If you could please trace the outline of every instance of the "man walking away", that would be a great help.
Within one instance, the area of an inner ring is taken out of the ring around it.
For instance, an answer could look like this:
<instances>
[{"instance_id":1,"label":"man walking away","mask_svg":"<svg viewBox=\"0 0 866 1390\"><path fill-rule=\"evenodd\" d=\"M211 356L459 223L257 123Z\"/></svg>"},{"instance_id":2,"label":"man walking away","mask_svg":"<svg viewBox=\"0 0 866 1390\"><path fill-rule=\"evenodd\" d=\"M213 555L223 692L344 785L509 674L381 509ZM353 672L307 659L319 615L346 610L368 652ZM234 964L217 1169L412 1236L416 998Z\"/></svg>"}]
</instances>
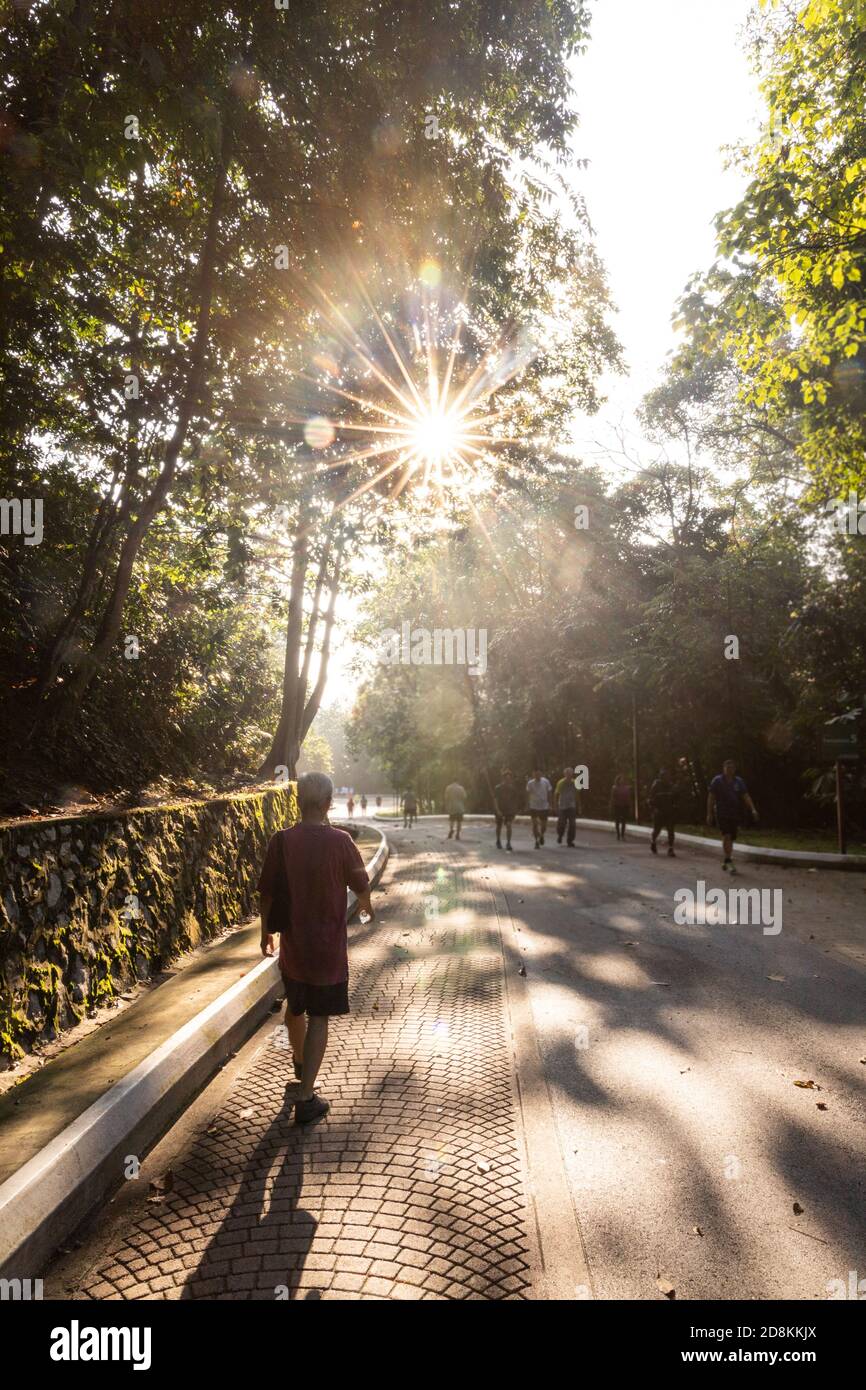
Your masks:
<instances>
[{"instance_id":1,"label":"man walking away","mask_svg":"<svg viewBox=\"0 0 866 1390\"><path fill-rule=\"evenodd\" d=\"M632 794L632 788L623 774L618 774L611 790L610 805L610 813L615 824L617 840L625 840L626 820L631 806Z\"/></svg>"},{"instance_id":2,"label":"man walking away","mask_svg":"<svg viewBox=\"0 0 866 1390\"><path fill-rule=\"evenodd\" d=\"M417 817L417 799L415 793L409 788L405 793L403 797L404 828L411 828Z\"/></svg>"},{"instance_id":3,"label":"man walking away","mask_svg":"<svg viewBox=\"0 0 866 1390\"><path fill-rule=\"evenodd\" d=\"M675 827L675 789L666 768L661 768L650 789L650 796L653 812L653 827L650 845L652 853L657 854L657 839L663 828L667 833L668 857L675 857L674 849Z\"/></svg>"},{"instance_id":4,"label":"man walking away","mask_svg":"<svg viewBox=\"0 0 866 1390\"><path fill-rule=\"evenodd\" d=\"M315 1093L314 1086L327 1045L329 1016L348 1014L347 887L356 893L361 910L374 920L369 881L360 853L349 834L326 823L333 794L332 780L322 773L307 773L299 779L297 793L301 822L271 837L259 881L262 955L274 956L274 933L280 934L279 965L286 991L286 1024L292 1049L295 1075L301 1082L295 1106L295 1123L307 1124L326 1115L330 1104Z\"/></svg>"},{"instance_id":5,"label":"man walking away","mask_svg":"<svg viewBox=\"0 0 866 1390\"><path fill-rule=\"evenodd\" d=\"M549 812L552 787L550 782L543 774L540 769L535 769L531 779L527 780L526 789L532 826L536 849L543 846Z\"/></svg>"},{"instance_id":6,"label":"man walking away","mask_svg":"<svg viewBox=\"0 0 866 1390\"><path fill-rule=\"evenodd\" d=\"M502 782L494 788L496 831L496 847L502 849L501 832L504 824L506 834L506 850L513 852L511 840L513 820L519 808L519 793L511 770L503 769Z\"/></svg>"},{"instance_id":7,"label":"man walking away","mask_svg":"<svg viewBox=\"0 0 866 1390\"><path fill-rule=\"evenodd\" d=\"M366 813L368 802L365 794L362 793L360 799L360 806L362 815L365 815Z\"/></svg>"},{"instance_id":8,"label":"man walking away","mask_svg":"<svg viewBox=\"0 0 866 1390\"><path fill-rule=\"evenodd\" d=\"M707 805L707 824L712 827L714 820L723 838L723 870L732 874L736 872L732 859L733 844L738 832L745 807L755 824L759 819L757 810L749 794L744 780L736 774L736 762L728 758L723 764L722 773L715 776L710 783Z\"/></svg>"},{"instance_id":9,"label":"man walking away","mask_svg":"<svg viewBox=\"0 0 866 1390\"><path fill-rule=\"evenodd\" d=\"M557 782L554 794L554 809L557 815L557 842L562 845L563 835L567 832L567 847L575 847L575 840L577 805L577 791L574 778L574 769L565 767L562 778Z\"/></svg>"},{"instance_id":10,"label":"man walking away","mask_svg":"<svg viewBox=\"0 0 866 1390\"><path fill-rule=\"evenodd\" d=\"M449 827L448 838L461 839L462 822L465 812L466 791L461 784L454 782L445 787L445 811L449 818Z\"/></svg>"}]
</instances>

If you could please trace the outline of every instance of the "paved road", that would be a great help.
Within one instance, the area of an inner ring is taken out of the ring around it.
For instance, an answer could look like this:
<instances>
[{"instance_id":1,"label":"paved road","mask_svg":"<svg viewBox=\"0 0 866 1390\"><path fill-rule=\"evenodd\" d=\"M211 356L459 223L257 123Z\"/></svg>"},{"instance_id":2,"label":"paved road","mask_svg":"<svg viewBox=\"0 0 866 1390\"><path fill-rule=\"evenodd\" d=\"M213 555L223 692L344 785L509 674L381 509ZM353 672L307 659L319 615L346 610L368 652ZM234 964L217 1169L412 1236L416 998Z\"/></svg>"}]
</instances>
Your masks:
<instances>
[{"instance_id":1,"label":"paved road","mask_svg":"<svg viewBox=\"0 0 866 1390\"><path fill-rule=\"evenodd\" d=\"M352 928L353 1017L338 1024L321 1082L335 1106L327 1121L303 1135L289 1124L286 1055L274 1041L274 1018L147 1162L145 1179L171 1165L175 1187L160 1204L146 1204L143 1183L127 1184L116 1211L75 1257L57 1266L50 1287L88 1297L524 1298L549 1296L660 1299L659 1277L675 1287L678 1298L827 1298L831 1279L866 1278L864 1082L866 1078L866 885L862 876L747 867L732 886L782 889L783 930L766 936L760 926L677 925L673 893L683 887L732 885L703 851L653 859L644 840L619 846L611 835L583 831L574 850L549 843L537 852L520 826L513 856L494 849L488 826L470 822L459 845L445 840L441 820L424 820L411 831L389 830L395 850L380 892L377 924Z\"/></svg>"},{"instance_id":2,"label":"paved road","mask_svg":"<svg viewBox=\"0 0 866 1390\"><path fill-rule=\"evenodd\" d=\"M511 856L500 877L527 962L527 980L573 1198L581 1223L596 1297L652 1298L659 1275L675 1287L679 1298L826 1298L828 1281L866 1275L866 1117L864 1113L866 1038L866 886L863 875L779 870L761 865L740 870L734 885L707 855L681 851L676 859L650 856L646 840L619 846L604 834L583 832L574 851L552 845ZM701 880L710 886L781 889L784 913L781 933L767 936L759 925L676 925L674 892ZM794 1081L813 1081L820 1090L797 1087Z\"/></svg>"}]
</instances>

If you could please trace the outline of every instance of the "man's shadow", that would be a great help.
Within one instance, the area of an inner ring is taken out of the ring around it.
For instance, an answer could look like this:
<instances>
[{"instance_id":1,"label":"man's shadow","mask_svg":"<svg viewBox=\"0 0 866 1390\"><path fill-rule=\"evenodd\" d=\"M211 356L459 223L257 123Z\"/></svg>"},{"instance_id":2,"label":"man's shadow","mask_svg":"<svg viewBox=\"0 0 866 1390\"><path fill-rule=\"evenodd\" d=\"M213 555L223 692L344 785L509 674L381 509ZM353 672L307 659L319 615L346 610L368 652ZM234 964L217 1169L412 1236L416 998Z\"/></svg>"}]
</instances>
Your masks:
<instances>
[{"instance_id":1,"label":"man's shadow","mask_svg":"<svg viewBox=\"0 0 866 1390\"><path fill-rule=\"evenodd\" d=\"M286 1082L282 1106L258 1141L250 1145L243 1140L244 1119L265 1104L272 1089L257 1067L246 1077L196 1143L176 1182L175 1194L188 1215L199 1199L205 1223L221 1188L241 1182L195 1270L189 1274L180 1297L184 1299L224 1299L289 1300L300 1296L298 1285L318 1224L318 1219L298 1205L305 1169L305 1142L317 1126L298 1126L293 1123L293 1108L300 1084L292 1078ZM320 1298L319 1289L308 1289L305 1298ZM279 1050L276 1058L290 1061L291 1052Z\"/></svg>"}]
</instances>

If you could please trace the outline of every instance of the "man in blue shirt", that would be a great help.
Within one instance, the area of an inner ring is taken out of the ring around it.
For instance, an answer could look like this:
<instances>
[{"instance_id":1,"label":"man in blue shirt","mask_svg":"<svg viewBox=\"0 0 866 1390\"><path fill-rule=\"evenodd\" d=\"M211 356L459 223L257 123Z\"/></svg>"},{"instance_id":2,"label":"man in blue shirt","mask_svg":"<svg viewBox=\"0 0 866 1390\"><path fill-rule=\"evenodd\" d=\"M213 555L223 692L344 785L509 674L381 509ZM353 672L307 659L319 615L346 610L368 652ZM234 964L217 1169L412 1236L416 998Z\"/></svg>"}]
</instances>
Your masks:
<instances>
[{"instance_id":1,"label":"man in blue shirt","mask_svg":"<svg viewBox=\"0 0 866 1390\"><path fill-rule=\"evenodd\" d=\"M724 855L723 870L735 873L732 859L733 843L743 816L742 811L744 806L754 821L758 821L758 814L743 779L736 774L736 763L732 758L723 763L722 773L715 776L709 786L707 809L707 824L711 827L715 821L722 835Z\"/></svg>"}]
</instances>

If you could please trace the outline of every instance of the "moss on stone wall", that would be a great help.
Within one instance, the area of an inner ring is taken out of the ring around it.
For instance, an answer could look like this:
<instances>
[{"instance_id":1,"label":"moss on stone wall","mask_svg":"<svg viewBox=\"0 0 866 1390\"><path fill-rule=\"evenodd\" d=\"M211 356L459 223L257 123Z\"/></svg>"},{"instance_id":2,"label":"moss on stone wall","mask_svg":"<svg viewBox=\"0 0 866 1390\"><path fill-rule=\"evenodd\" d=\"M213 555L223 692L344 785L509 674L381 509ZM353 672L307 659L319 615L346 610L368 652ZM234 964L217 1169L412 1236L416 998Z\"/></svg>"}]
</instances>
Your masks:
<instances>
[{"instance_id":1,"label":"moss on stone wall","mask_svg":"<svg viewBox=\"0 0 866 1390\"><path fill-rule=\"evenodd\" d=\"M256 883L266 844L274 832L298 819L293 785L213 800L74 819L58 819L0 828L0 1067L6 1066L38 1043L75 1024L92 1008L165 967L179 953L248 918L254 912Z\"/></svg>"}]
</instances>

